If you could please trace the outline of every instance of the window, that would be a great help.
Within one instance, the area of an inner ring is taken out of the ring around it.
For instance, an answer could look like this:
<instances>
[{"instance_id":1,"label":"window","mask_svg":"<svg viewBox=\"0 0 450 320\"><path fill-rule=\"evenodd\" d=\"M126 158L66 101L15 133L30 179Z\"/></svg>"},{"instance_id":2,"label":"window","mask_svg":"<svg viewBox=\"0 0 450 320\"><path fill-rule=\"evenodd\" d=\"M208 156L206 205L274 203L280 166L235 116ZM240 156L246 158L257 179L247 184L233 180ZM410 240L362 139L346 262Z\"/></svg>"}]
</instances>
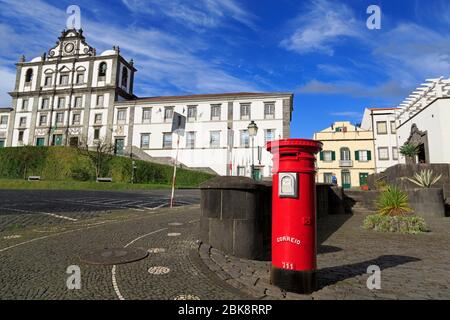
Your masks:
<instances>
[{"instance_id":1,"label":"window","mask_svg":"<svg viewBox=\"0 0 450 320\"><path fill-rule=\"evenodd\" d=\"M106 62L102 62L101 64L100 62L98 73L99 80L104 80L104 77L106 77L107 66Z\"/></svg>"},{"instance_id":2,"label":"window","mask_svg":"<svg viewBox=\"0 0 450 320\"><path fill-rule=\"evenodd\" d=\"M271 141L275 140L275 129L266 129L265 132L265 143L267 143Z\"/></svg>"},{"instance_id":3,"label":"window","mask_svg":"<svg viewBox=\"0 0 450 320\"><path fill-rule=\"evenodd\" d=\"M275 104L273 103L265 103L264 108L265 119L274 119L275 115Z\"/></svg>"},{"instance_id":4,"label":"window","mask_svg":"<svg viewBox=\"0 0 450 320\"><path fill-rule=\"evenodd\" d=\"M21 144L23 142L24 136L24 131L19 131L18 136L18 140Z\"/></svg>"},{"instance_id":5,"label":"window","mask_svg":"<svg viewBox=\"0 0 450 320\"><path fill-rule=\"evenodd\" d=\"M64 121L64 113L60 112L62 113L56 113L56 123L58 124L62 124Z\"/></svg>"},{"instance_id":6,"label":"window","mask_svg":"<svg viewBox=\"0 0 450 320\"><path fill-rule=\"evenodd\" d=\"M240 107L240 119L243 120L249 120L250 118L250 104L248 103L244 104L241 104Z\"/></svg>"},{"instance_id":7,"label":"window","mask_svg":"<svg viewBox=\"0 0 450 320\"><path fill-rule=\"evenodd\" d=\"M151 121L151 113L152 109L150 108L143 108L142 122L145 123L150 123Z\"/></svg>"},{"instance_id":8,"label":"window","mask_svg":"<svg viewBox=\"0 0 450 320\"><path fill-rule=\"evenodd\" d=\"M240 146L243 147L248 148L249 146L249 135L248 130L241 130L240 133Z\"/></svg>"},{"instance_id":9,"label":"window","mask_svg":"<svg viewBox=\"0 0 450 320\"><path fill-rule=\"evenodd\" d=\"M221 105L212 105L211 108L211 120L220 120L221 109Z\"/></svg>"},{"instance_id":10,"label":"window","mask_svg":"<svg viewBox=\"0 0 450 320\"><path fill-rule=\"evenodd\" d=\"M41 105L41 109L47 109L49 106L49 99L47 98L43 98L45 99L42 99Z\"/></svg>"},{"instance_id":11,"label":"window","mask_svg":"<svg viewBox=\"0 0 450 320\"><path fill-rule=\"evenodd\" d=\"M19 121L19 126L21 127L25 127L26 125L27 118L25 117L21 117Z\"/></svg>"},{"instance_id":12,"label":"window","mask_svg":"<svg viewBox=\"0 0 450 320\"><path fill-rule=\"evenodd\" d=\"M22 105L21 110L27 110L28 108L28 101L29 103L28 99L23 99L22 101Z\"/></svg>"},{"instance_id":13,"label":"window","mask_svg":"<svg viewBox=\"0 0 450 320\"><path fill-rule=\"evenodd\" d=\"M333 182L333 174L331 173L324 173L323 175L323 179L324 183L332 184Z\"/></svg>"},{"instance_id":14,"label":"window","mask_svg":"<svg viewBox=\"0 0 450 320\"><path fill-rule=\"evenodd\" d=\"M47 115L40 115L39 121L39 125L42 126L48 125L47 124Z\"/></svg>"},{"instance_id":15,"label":"window","mask_svg":"<svg viewBox=\"0 0 450 320\"><path fill-rule=\"evenodd\" d=\"M173 117L173 112L174 108L172 107L165 107L164 112L164 121L167 122L171 122Z\"/></svg>"},{"instance_id":16,"label":"window","mask_svg":"<svg viewBox=\"0 0 450 320\"><path fill-rule=\"evenodd\" d=\"M378 147L378 152L379 160L389 160L389 148L385 147L380 147L379 149Z\"/></svg>"},{"instance_id":17,"label":"window","mask_svg":"<svg viewBox=\"0 0 450 320\"><path fill-rule=\"evenodd\" d=\"M31 83L33 76L33 69L28 69L26 73L25 80L26 83L29 84Z\"/></svg>"},{"instance_id":18,"label":"window","mask_svg":"<svg viewBox=\"0 0 450 320\"><path fill-rule=\"evenodd\" d=\"M349 171L343 169L341 177L342 179L342 187L346 189L351 188L351 176Z\"/></svg>"},{"instance_id":19,"label":"window","mask_svg":"<svg viewBox=\"0 0 450 320\"><path fill-rule=\"evenodd\" d=\"M96 128L95 130L94 128L94 140L98 140L100 137L100 129Z\"/></svg>"},{"instance_id":20,"label":"window","mask_svg":"<svg viewBox=\"0 0 450 320\"><path fill-rule=\"evenodd\" d=\"M82 97L75 97L74 107L77 108L81 108L82 106Z\"/></svg>"},{"instance_id":21,"label":"window","mask_svg":"<svg viewBox=\"0 0 450 320\"><path fill-rule=\"evenodd\" d=\"M51 86L52 84L52 76L46 76L44 82L44 86L47 87Z\"/></svg>"},{"instance_id":22,"label":"window","mask_svg":"<svg viewBox=\"0 0 450 320\"><path fill-rule=\"evenodd\" d=\"M220 146L220 131L211 131L210 134L210 147L213 148L219 148Z\"/></svg>"},{"instance_id":23,"label":"window","mask_svg":"<svg viewBox=\"0 0 450 320\"><path fill-rule=\"evenodd\" d=\"M340 152L341 160L343 161L347 161L351 160L350 150L347 148L341 148Z\"/></svg>"},{"instance_id":24,"label":"window","mask_svg":"<svg viewBox=\"0 0 450 320\"><path fill-rule=\"evenodd\" d=\"M118 109L117 114L117 121L120 122L125 122L126 120L126 111L128 110L124 109Z\"/></svg>"},{"instance_id":25,"label":"window","mask_svg":"<svg viewBox=\"0 0 450 320\"><path fill-rule=\"evenodd\" d=\"M367 150L360 150L355 152L355 160L362 162L366 162L371 161L371 152Z\"/></svg>"},{"instance_id":26,"label":"window","mask_svg":"<svg viewBox=\"0 0 450 320\"><path fill-rule=\"evenodd\" d=\"M141 133L141 138L140 147L143 148L147 148L147 149L149 148L149 144L150 134L148 133L143 133L142 135Z\"/></svg>"},{"instance_id":27,"label":"window","mask_svg":"<svg viewBox=\"0 0 450 320\"><path fill-rule=\"evenodd\" d=\"M392 134L396 134L396 123L395 121L391 121L390 123L391 131Z\"/></svg>"},{"instance_id":28,"label":"window","mask_svg":"<svg viewBox=\"0 0 450 320\"><path fill-rule=\"evenodd\" d=\"M102 114L95 114L94 119L94 123L97 124L102 124Z\"/></svg>"},{"instance_id":29,"label":"window","mask_svg":"<svg viewBox=\"0 0 450 320\"><path fill-rule=\"evenodd\" d=\"M186 135L186 148L193 149L195 148L195 139L196 133L194 132L187 132Z\"/></svg>"},{"instance_id":30,"label":"window","mask_svg":"<svg viewBox=\"0 0 450 320\"><path fill-rule=\"evenodd\" d=\"M74 125L78 125L80 124L81 116L80 114L73 114L72 123Z\"/></svg>"},{"instance_id":31,"label":"window","mask_svg":"<svg viewBox=\"0 0 450 320\"><path fill-rule=\"evenodd\" d=\"M326 162L331 162L335 160L335 152L333 151L322 151L320 155L320 160Z\"/></svg>"},{"instance_id":32,"label":"window","mask_svg":"<svg viewBox=\"0 0 450 320\"><path fill-rule=\"evenodd\" d=\"M60 109L65 108L65 98L61 97L59 98L58 99L58 109Z\"/></svg>"},{"instance_id":33,"label":"window","mask_svg":"<svg viewBox=\"0 0 450 320\"><path fill-rule=\"evenodd\" d=\"M128 69L125 67L123 67L122 72L122 87L127 87L128 85Z\"/></svg>"},{"instance_id":34,"label":"window","mask_svg":"<svg viewBox=\"0 0 450 320\"><path fill-rule=\"evenodd\" d=\"M188 106L188 115L187 120L190 121L196 121L197 119L197 106Z\"/></svg>"},{"instance_id":35,"label":"window","mask_svg":"<svg viewBox=\"0 0 450 320\"><path fill-rule=\"evenodd\" d=\"M96 103L97 107L103 107L104 105L104 97L103 95L99 95L98 94Z\"/></svg>"},{"instance_id":36,"label":"window","mask_svg":"<svg viewBox=\"0 0 450 320\"><path fill-rule=\"evenodd\" d=\"M240 176L245 176L246 174L246 168L243 166L238 166L237 171L237 175Z\"/></svg>"},{"instance_id":37,"label":"window","mask_svg":"<svg viewBox=\"0 0 450 320\"><path fill-rule=\"evenodd\" d=\"M387 125L386 121L380 121L382 122L377 122L377 134L387 134Z\"/></svg>"},{"instance_id":38,"label":"window","mask_svg":"<svg viewBox=\"0 0 450 320\"><path fill-rule=\"evenodd\" d=\"M67 74L62 74L60 77L60 85L68 85L69 83L69 75Z\"/></svg>"},{"instance_id":39,"label":"window","mask_svg":"<svg viewBox=\"0 0 450 320\"><path fill-rule=\"evenodd\" d=\"M36 141L36 146L44 146L45 144L45 138L37 138Z\"/></svg>"},{"instance_id":40,"label":"window","mask_svg":"<svg viewBox=\"0 0 450 320\"><path fill-rule=\"evenodd\" d=\"M8 123L8 116L4 115L3 114L0 118L0 125L7 125Z\"/></svg>"},{"instance_id":41,"label":"window","mask_svg":"<svg viewBox=\"0 0 450 320\"><path fill-rule=\"evenodd\" d=\"M392 154L393 160L398 160L398 149L397 147L393 147L392 150Z\"/></svg>"},{"instance_id":42,"label":"window","mask_svg":"<svg viewBox=\"0 0 450 320\"><path fill-rule=\"evenodd\" d=\"M172 148L172 133L163 133L163 148L170 149Z\"/></svg>"},{"instance_id":43,"label":"window","mask_svg":"<svg viewBox=\"0 0 450 320\"><path fill-rule=\"evenodd\" d=\"M84 73L78 73L76 79L76 84L83 84L84 82Z\"/></svg>"}]
</instances>

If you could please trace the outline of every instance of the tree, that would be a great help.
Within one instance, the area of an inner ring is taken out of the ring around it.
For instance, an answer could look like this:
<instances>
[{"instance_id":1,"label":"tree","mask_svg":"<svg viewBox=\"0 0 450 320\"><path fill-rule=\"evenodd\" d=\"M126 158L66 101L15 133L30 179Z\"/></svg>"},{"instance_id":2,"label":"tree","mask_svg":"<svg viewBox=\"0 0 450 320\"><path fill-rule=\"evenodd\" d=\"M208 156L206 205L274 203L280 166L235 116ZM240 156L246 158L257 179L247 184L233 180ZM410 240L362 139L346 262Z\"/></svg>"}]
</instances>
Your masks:
<instances>
[{"instance_id":1,"label":"tree","mask_svg":"<svg viewBox=\"0 0 450 320\"><path fill-rule=\"evenodd\" d=\"M42 155L36 147L30 146L25 146L20 148L18 153L17 156L18 161L19 159L20 169L23 175L24 179L26 180L29 169L32 169L36 167Z\"/></svg>"},{"instance_id":2,"label":"tree","mask_svg":"<svg viewBox=\"0 0 450 320\"><path fill-rule=\"evenodd\" d=\"M99 178L102 172L102 170L106 165L112 158L114 154L114 145L105 141L101 139L95 140L92 146L89 146L87 139L82 139L79 143L77 147L78 152L89 159L95 168L96 174L96 178Z\"/></svg>"}]
</instances>

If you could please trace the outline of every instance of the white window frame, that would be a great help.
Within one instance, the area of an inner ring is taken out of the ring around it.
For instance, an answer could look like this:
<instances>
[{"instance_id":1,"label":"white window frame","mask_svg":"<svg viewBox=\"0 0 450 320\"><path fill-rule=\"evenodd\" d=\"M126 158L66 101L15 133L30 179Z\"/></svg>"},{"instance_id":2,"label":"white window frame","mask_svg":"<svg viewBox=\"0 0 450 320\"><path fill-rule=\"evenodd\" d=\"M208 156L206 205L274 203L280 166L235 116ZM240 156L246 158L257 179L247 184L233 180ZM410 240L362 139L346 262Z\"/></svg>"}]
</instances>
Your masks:
<instances>
[{"instance_id":1,"label":"white window frame","mask_svg":"<svg viewBox=\"0 0 450 320\"><path fill-rule=\"evenodd\" d=\"M265 119L274 119L275 117L275 103L273 102L265 102L264 105L264 115Z\"/></svg>"},{"instance_id":2,"label":"white window frame","mask_svg":"<svg viewBox=\"0 0 450 320\"><path fill-rule=\"evenodd\" d=\"M220 121L221 119L221 104L215 104L211 105L211 121Z\"/></svg>"},{"instance_id":3,"label":"white window frame","mask_svg":"<svg viewBox=\"0 0 450 320\"><path fill-rule=\"evenodd\" d=\"M389 148L387 147L379 147L378 150L378 157L380 161L386 161L390 160L389 155ZM381 150L386 150L387 157L386 158L382 158L381 155Z\"/></svg>"},{"instance_id":4,"label":"white window frame","mask_svg":"<svg viewBox=\"0 0 450 320\"><path fill-rule=\"evenodd\" d=\"M150 107L146 107L142 109L142 123L151 123L152 113L152 108ZM145 116L148 115L148 117Z\"/></svg>"},{"instance_id":5,"label":"white window frame","mask_svg":"<svg viewBox=\"0 0 450 320\"><path fill-rule=\"evenodd\" d=\"M149 149L150 145L150 133L141 133L140 144L140 148L145 149ZM144 142L144 137L147 137L147 142L145 145Z\"/></svg>"},{"instance_id":6,"label":"white window frame","mask_svg":"<svg viewBox=\"0 0 450 320\"><path fill-rule=\"evenodd\" d=\"M194 131L188 131L190 132L186 132L186 148L189 149L193 149L195 148L196 140L196 132Z\"/></svg>"},{"instance_id":7,"label":"white window frame","mask_svg":"<svg viewBox=\"0 0 450 320\"><path fill-rule=\"evenodd\" d=\"M216 131L210 131L210 142L209 144L210 148L214 148L215 149L220 148L221 131L220 131L214 130ZM213 140L213 136L217 134L219 139ZM216 144L212 142L217 141L217 144Z\"/></svg>"}]
</instances>

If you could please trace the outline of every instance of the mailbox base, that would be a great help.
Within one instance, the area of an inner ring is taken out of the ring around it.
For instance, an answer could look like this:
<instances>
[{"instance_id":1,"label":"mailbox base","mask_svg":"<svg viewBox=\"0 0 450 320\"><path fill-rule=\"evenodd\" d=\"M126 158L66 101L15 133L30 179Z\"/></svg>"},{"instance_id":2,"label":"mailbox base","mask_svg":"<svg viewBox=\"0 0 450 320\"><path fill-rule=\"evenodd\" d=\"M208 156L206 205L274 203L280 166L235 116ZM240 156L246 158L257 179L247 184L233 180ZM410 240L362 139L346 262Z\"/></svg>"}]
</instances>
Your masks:
<instances>
[{"instance_id":1,"label":"mailbox base","mask_svg":"<svg viewBox=\"0 0 450 320\"><path fill-rule=\"evenodd\" d=\"M315 270L307 271L297 271L275 268L277 267L272 266L271 271L271 283L276 286L286 291L291 292L302 294L309 294L315 291L317 287L317 281L316 274Z\"/></svg>"}]
</instances>

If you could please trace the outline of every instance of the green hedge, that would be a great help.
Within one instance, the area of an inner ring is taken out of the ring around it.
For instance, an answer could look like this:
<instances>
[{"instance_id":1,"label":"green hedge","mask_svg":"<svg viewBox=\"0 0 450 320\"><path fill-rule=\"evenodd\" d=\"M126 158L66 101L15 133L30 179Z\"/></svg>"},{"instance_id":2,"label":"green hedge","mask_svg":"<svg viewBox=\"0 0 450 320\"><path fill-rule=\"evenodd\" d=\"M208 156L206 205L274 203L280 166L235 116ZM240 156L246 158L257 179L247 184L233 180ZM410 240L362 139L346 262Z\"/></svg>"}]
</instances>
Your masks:
<instances>
[{"instance_id":1,"label":"green hedge","mask_svg":"<svg viewBox=\"0 0 450 320\"><path fill-rule=\"evenodd\" d=\"M37 147L25 146L27 147L7 148L0 148L0 178L13 179L21 179L31 175L37 175L46 180L66 180L91 181L95 180L95 170L92 164L88 158L79 154L75 148L65 147ZM172 180L173 168L170 166L147 162L145 161L135 160L137 168L135 172L135 183L145 183L170 184ZM130 182L132 175L132 159L124 157L113 157L103 169L102 176L112 177L114 182ZM195 171L183 169L177 169L177 185L182 186L196 186L202 182L213 177L211 174Z\"/></svg>"},{"instance_id":2,"label":"green hedge","mask_svg":"<svg viewBox=\"0 0 450 320\"><path fill-rule=\"evenodd\" d=\"M363 226L365 229L378 231L383 232L391 232L411 234L416 234L428 231L427 226L423 218L413 215L404 215L392 216L376 214L374 215L369 215L364 219Z\"/></svg>"}]
</instances>

